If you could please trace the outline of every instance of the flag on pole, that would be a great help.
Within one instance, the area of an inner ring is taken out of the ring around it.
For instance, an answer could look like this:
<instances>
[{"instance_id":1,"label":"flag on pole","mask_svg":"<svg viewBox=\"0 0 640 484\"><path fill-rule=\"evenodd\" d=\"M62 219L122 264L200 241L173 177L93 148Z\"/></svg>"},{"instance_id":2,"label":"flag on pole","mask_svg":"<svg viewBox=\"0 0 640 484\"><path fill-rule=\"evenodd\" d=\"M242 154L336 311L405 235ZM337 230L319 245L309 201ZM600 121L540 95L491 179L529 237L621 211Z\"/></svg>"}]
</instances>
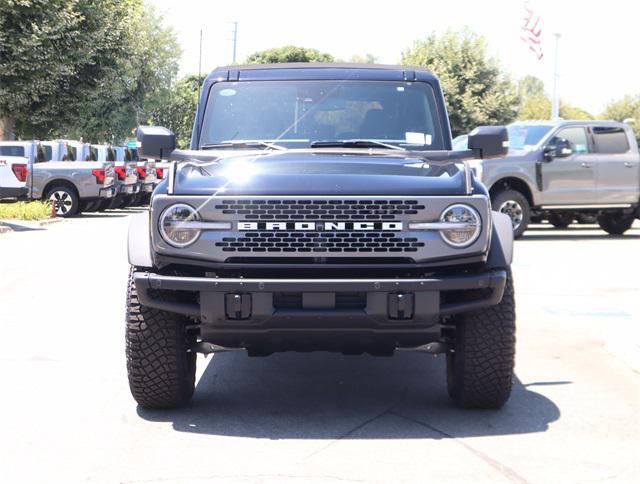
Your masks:
<instances>
[{"instance_id":1,"label":"flag on pole","mask_svg":"<svg viewBox=\"0 0 640 484\"><path fill-rule=\"evenodd\" d=\"M542 32L540 16L535 12L528 1L525 1L524 5L525 13L521 29L521 39L535 55L538 60L542 60L544 56L542 45Z\"/></svg>"}]
</instances>

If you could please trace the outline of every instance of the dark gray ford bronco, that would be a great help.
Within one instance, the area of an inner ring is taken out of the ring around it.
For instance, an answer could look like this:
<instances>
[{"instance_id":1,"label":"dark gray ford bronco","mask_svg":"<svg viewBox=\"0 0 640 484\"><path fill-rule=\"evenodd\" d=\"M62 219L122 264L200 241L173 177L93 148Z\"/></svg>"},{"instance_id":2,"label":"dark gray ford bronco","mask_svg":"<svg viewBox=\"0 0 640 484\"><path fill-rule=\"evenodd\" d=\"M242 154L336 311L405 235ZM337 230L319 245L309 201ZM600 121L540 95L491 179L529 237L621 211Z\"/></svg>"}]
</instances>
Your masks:
<instances>
[{"instance_id":1,"label":"dark gray ford bronco","mask_svg":"<svg viewBox=\"0 0 640 484\"><path fill-rule=\"evenodd\" d=\"M446 354L448 393L461 407L496 408L504 405L511 392L515 349L515 307L511 271L513 236L509 216L492 211L489 194L463 160L504 156L509 144L505 127L480 127L469 135L468 150L452 152L450 128L439 80L427 70L396 66L283 64L219 68L206 78L195 119L190 150L175 150L175 135L163 127L139 127L138 136L143 157L173 161L168 174L153 193L150 212L133 218L128 240L131 269L127 294L126 349L130 388L136 401L143 407L166 408L185 405L194 393L196 354L244 348L250 356L265 356L278 351L334 351L352 354L392 355L396 349Z\"/></svg>"}]
</instances>

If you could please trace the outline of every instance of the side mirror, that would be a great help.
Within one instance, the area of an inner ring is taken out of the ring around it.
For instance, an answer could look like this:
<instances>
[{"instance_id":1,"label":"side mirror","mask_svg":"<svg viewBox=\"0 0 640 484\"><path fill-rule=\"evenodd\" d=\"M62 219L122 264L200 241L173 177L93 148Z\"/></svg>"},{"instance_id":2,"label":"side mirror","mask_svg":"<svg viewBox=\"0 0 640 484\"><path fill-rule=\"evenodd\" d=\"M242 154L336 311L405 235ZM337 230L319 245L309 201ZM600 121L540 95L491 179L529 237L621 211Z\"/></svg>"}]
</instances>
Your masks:
<instances>
[{"instance_id":1,"label":"side mirror","mask_svg":"<svg viewBox=\"0 0 640 484\"><path fill-rule=\"evenodd\" d=\"M176 138L174 133L170 130L166 128L157 126L140 126L137 130L137 141L140 142L139 157L163 159L167 158L170 153L176 149Z\"/></svg>"},{"instance_id":2,"label":"side mirror","mask_svg":"<svg viewBox=\"0 0 640 484\"><path fill-rule=\"evenodd\" d=\"M547 160L550 161L554 158L563 158L572 155L574 151L571 143L569 140L562 138L556 138L544 149L544 155Z\"/></svg>"},{"instance_id":3,"label":"side mirror","mask_svg":"<svg viewBox=\"0 0 640 484\"><path fill-rule=\"evenodd\" d=\"M468 136L468 148L478 154L477 158L485 159L500 158L507 155L509 146L508 137L508 132L505 126L480 126L473 130Z\"/></svg>"}]
</instances>

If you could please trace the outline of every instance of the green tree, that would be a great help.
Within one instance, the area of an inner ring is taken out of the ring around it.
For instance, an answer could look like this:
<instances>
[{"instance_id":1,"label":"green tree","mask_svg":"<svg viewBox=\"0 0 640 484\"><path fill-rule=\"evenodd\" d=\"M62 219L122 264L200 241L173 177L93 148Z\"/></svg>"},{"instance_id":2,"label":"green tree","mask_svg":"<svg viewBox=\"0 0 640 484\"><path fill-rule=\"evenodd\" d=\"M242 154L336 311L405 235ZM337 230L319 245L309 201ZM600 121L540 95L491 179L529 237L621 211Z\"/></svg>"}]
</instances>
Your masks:
<instances>
[{"instance_id":1,"label":"green tree","mask_svg":"<svg viewBox=\"0 0 640 484\"><path fill-rule=\"evenodd\" d=\"M16 121L24 120L29 112L55 98L61 83L73 76L75 66L81 59L81 39L78 33L82 22L82 16L75 8L74 2L67 0L5 0L0 3L0 118L2 118L3 138L10 138L13 134ZM50 115L41 108L32 115L35 123L41 122ZM68 62L61 62L62 58Z\"/></svg>"},{"instance_id":2,"label":"green tree","mask_svg":"<svg viewBox=\"0 0 640 484\"><path fill-rule=\"evenodd\" d=\"M496 60L487 56L485 39L469 30L459 32L449 31L440 36L432 34L421 40L416 41L413 46L402 53L402 64L423 66L432 70L440 79L444 91L449 113L452 132L454 136L468 132L479 125L492 124L505 124L515 119L519 104L519 98L515 86L508 75L502 71Z\"/></svg>"},{"instance_id":3,"label":"green tree","mask_svg":"<svg viewBox=\"0 0 640 484\"><path fill-rule=\"evenodd\" d=\"M524 99L523 101L517 117L518 120L539 120L550 119L551 111L551 101L544 93L539 95L531 96Z\"/></svg>"},{"instance_id":4,"label":"green tree","mask_svg":"<svg viewBox=\"0 0 640 484\"><path fill-rule=\"evenodd\" d=\"M315 49L301 47L290 45L287 46L260 51L252 54L247 58L246 62L250 64L282 63L297 62L333 62L334 58L330 54L321 52Z\"/></svg>"},{"instance_id":5,"label":"green tree","mask_svg":"<svg viewBox=\"0 0 640 484\"><path fill-rule=\"evenodd\" d=\"M141 0L3 0L0 4L0 115L6 138L14 128L19 136L28 137L66 136L81 137L94 142L123 138L169 90L176 73L179 50L172 32L161 25L161 18Z\"/></svg>"},{"instance_id":6,"label":"green tree","mask_svg":"<svg viewBox=\"0 0 640 484\"><path fill-rule=\"evenodd\" d=\"M550 119L551 115L551 101L545 92L543 81L533 75L528 75L518 81L518 92L521 97L521 103L517 118L519 120L543 120ZM582 108L571 105L561 100L560 105L560 117L564 119L593 119L592 115Z\"/></svg>"},{"instance_id":7,"label":"green tree","mask_svg":"<svg viewBox=\"0 0 640 484\"><path fill-rule=\"evenodd\" d=\"M191 136L193 122L198 102L198 88L202 83L205 77L199 77L196 75L189 75L177 81L165 102L158 106L151 114L150 120L151 124L167 127L175 133L178 148L188 148Z\"/></svg>"},{"instance_id":8,"label":"green tree","mask_svg":"<svg viewBox=\"0 0 640 484\"><path fill-rule=\"evenodd\" d=\"M525 100L530 97L545 96L544 82L540 79L532 75L527 75L518 81L517 86L518 93L524 101Z\"/></svg>"},{"instance_id":9,"label":"green tree","mask_svg":"<svg viewBox=\"0 0 640 484\"><path fill-rule=\"evenodd\" d=\"M599 117L602 119L608 119L622 121L626 119L634 119L636 123L640 123L640 94L638 95L627 95L619 99L609 102Z\"/></svg>"},{"instance_id":10,"label":"green tree","mask_svg":"<svg viewBox=\"0 0 640 484\"><path fill-rule=\"evenodd\" d=\"M120 44L112 55L113 64L98 77L91 74L90 69L83 81L76 85L78 116L74 122L70 120L65 130L71 137L81 137L100 142L120 141L129 136L134 126L147 123L151 112L168 99L177 74L180 51L172 29L162 27L162 19L152 8L144 6L140 0L124 0L131 3L131 9L121 21L123 31L120 37ZM121 4L122 0L113 0Z\"/></svg>"}]
</instances>

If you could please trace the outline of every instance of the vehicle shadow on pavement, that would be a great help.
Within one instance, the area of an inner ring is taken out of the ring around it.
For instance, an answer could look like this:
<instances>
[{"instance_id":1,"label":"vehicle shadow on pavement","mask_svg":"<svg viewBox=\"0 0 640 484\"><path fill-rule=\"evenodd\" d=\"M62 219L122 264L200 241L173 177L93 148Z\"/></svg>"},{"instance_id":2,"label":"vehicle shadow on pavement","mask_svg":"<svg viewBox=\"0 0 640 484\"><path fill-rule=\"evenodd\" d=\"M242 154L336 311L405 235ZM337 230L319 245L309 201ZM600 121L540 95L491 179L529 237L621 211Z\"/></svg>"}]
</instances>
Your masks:
<instances>
[{"instance_id":1,"label":"vehicle shadow on pavement","mask_svg":"<svg viewBox=\"0 0 640 484\"><path fill-rule=\"evenodd\" d=\"M28 222L22 223L18 222L0 221L0 226L8 227L14 232L23 232L38 231L47 230L41 226L29 225L30 223L33 224L38 222Z\"/></svg>"},{"instance_id":2,"label":"vehicle shadow on pavement","mask_svg":"<svg viewBox=\"0 0 640 484\"><path fill-rule=\"evenodd\" d=\"M378 439L451 438L460 437L545 432L551 423L559 419L561 411L550 399L529 389L516 378L510 401L499 411L461 410L448 400L445 381L445 358L413 353L400 353L390 359L322 353L301 354L293 353L278 354L264 358L250 358L241 352L219 354L209 359L207 367L198 384L193 401L186 409L168 411L152 411L138 407L138 415L148 421L171 422L176 431L223 436L235 436L270 439ZM571 382L538 382L530 385L566 384Z\"/></svg>"},{"instance_id":3,"label":"vehicle shadow on pavement","mask_svg":"<svg viewBox=\"0 0 640 484\"><path fill-rule=\"evenodd\" d=\"M614 241L622 241L627 240L640 239L640 233L637 234L628 232L623 235L615 236L610 235L603 232L602 235L594 234L586 234L578 232L574 233L568 233L568 231L564 231L556 233L552 233L548 231L536 233L532 232L526 232L515 242L538 241L595 241L599 240Z\"/></svg>"}]
</instances>

